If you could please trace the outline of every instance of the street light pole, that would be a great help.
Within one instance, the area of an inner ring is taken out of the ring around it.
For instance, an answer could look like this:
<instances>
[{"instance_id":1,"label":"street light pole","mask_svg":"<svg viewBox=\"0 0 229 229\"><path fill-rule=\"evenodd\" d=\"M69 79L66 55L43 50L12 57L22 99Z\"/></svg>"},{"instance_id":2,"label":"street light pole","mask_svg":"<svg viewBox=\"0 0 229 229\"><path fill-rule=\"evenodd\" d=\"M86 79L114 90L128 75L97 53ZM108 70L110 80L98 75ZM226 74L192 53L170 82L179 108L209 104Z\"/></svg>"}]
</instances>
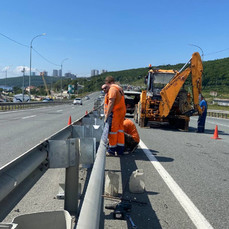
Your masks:
<instances>
[{"instance_id":1,"label":"street light pole","mask_svg":"<svg viewBox=\"0 0 229 229\"><path fill-rule=\"evenodd\" d=\"M25 69L24 67L22 71L21 71L23 74L23 78L22 91L23 101L24 103L24 79L25 73Z\"/></svg>"},{"instance_id":2,"label":"street light pole","mask_svg":"<svg viewBox=\"0 0 229 229\"><path fill-rule=\"evenodd\" d=\"M62 84L62 77L63 71L62 73L63 69L63 62L69 59L70 58L66 58L62 60L61 65L61 99L63 99L62 96L63 85Z\"/></svg>"},{"instance_id":3,"label":"street light pole","mask_svg":"<svg viewBox=\"0 0 229 229\"><path fill-rule=\"evenodd\" d=\"M41 34L40 34L36 36L31 40L30 45L30 67L29 82L29 98L31 95L30 91L31 83L31 72L32 58L32 44L34 39L41 36L45 36L46 34L47 33L43 33Z\"/></svg>"}]
</instances>

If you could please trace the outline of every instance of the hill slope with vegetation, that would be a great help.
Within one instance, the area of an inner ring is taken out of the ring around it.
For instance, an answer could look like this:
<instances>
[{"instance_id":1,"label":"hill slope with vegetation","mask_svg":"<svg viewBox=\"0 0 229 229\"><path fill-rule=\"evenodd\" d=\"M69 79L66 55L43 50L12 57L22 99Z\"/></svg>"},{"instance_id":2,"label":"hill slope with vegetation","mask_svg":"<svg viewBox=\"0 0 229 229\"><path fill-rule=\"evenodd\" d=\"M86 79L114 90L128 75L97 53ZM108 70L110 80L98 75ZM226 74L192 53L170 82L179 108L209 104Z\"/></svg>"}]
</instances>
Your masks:
<instances>
[{"instance_id":1,"label":"hill slope with vegetation","mask_svg":"<svg viewBox=\"0 0 229 229\"><path fill-rule=\"evenodd\" d=\"M62 77L62 81L63 89L67 91L68 84L74 84L77 91L77 84L85 86L78 92L89 92L93 91L100 90L101 86L104 82L105 76L111 75L118 81L122 84L144 86L144 79L148 71L148 67L143 68L133 69L111 72L107 72L103 74L97 76L86 78L78 78L73 80ZM223 93L229 95L229 58L225 58L221 59L203 62L203 74L202 83L204 92L215 91ZM57 77L51 77L47 76L49 77L45 77L48 87L58 91L60 90L61 80ZM7 85L20 88L22 85L22 77L17 77L13 78L7 78ZM184 63L180 63L175 65L166 65L154 66L155 68L180 70L183 67ZM38 86L43 87L44 85L41 76L31 76L31 85L38 87ZM191 81L191 77L189 77L186 83L187 86L190 86ZM28 76L25 76L25 86L28 86ZM5 85L5 79L0 79L0 85Z\"/></svg>"}]
</instances>

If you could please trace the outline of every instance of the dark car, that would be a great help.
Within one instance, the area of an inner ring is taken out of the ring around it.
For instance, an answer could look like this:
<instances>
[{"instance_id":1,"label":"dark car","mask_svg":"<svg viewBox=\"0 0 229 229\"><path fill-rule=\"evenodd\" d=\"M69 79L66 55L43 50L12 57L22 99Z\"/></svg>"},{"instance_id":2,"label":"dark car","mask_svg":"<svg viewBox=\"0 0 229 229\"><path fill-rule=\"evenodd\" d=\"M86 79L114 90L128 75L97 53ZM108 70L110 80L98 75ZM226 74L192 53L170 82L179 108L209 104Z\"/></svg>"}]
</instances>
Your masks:
<instances>
[{"instance_id":1,"label":"dark car","mask_svg":"<svg viewBox=\"0 0 229 229\"><path fill-rule=\"evenodd\" d=\"M45 100L44 98L42 102L53 102L53 99L49 98L45 98Z\"/></svg>"},{"instance_id":2,"label":"dark car","mask_svg":"<svg viewBox=\"0 0 229 229\"><path fill-rule=\"evenodd\" d=\"M133 114L135 109L135 105L139 102L140 98L140 96L141 92L135 91L124 91L125 99L126 109L126 113Z\"/></svg>"}]
</instances>

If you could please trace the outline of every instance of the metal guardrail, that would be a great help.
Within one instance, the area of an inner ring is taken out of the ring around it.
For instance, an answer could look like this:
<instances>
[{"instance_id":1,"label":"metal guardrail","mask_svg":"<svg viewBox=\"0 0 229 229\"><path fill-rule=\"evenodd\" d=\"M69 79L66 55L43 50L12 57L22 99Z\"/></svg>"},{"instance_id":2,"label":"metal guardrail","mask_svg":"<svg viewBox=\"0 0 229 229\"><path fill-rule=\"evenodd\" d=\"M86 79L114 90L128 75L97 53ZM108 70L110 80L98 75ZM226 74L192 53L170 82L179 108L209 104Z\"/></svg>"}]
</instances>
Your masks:
<instances>
[{"instance_id":1,"label":"metal guardrail","mask_svg":"<svg viewBox=\"0 0 229 229\"><path fill-rule=\"evenodd\" d=\"M8 102L4 103L0 103L0 112L2 111L6 111L13 110L22 109L38 107L54 105L66 104L72 103L72 101L70 100L59 100L61 101L45 102L29 102L23 103L17 102L19 103Z\"/></svg>"},{"instance_id":2,"label":"metal guardrail","mask_svg":"<svg viewBox=\"0 0 229 229\"><path fill-rule=\"evenodd\" d=\"M104 178L106 145L101 139L99 148L97 152L97 155L93 168L90 178L86 193L80 214L78 221L77 228L78 229L97 229L99 228L101 208L102 199L103 185Z\"/></svg>"},{"instance_id":3,"label":"metal guardrail","mask_svg":"<svg viewBox=\"0 0 229 229\"><path fill-rule=\"evenodd\" d=\"M208 110L207 112L207 116L213 117L222 118L228 119L229 117L229 111L225 111L215 110Z\"/></svg>"},{"instance_id":4,"label":"metal guardrail","mask_svg":"<svg viewBox=\"0 0 229 229\"><path fill-rule=\"evenodd\" d=\"M77 141L81 141L81 137L85 137L89 136L92 145L96 145L94 142L100 141L97 153L96 158L87 188L86 195L84 199L79 219L79 224L77 228L99 228L99 222L101 209L103 185L104 179L105 158L106 144L103 143L98 135L101 131L101 125L103 122L100 115L100 110L89 113L88 117L83 116L71 125L64 128L41 143L6 165L0 168L0 219L3 219L12 209L15 203L20 201L24 195L19 197L17 192L26 186L29 181L31 184L31 179L35 179L33 174L35 170L39 174L34 183L35 184L43 174L42 170L47 170L50 166L50 141L58 144L69 145L69 147L64 146L66 153L63 154L63 147L58 154L57 149L53 155L58 155L59 159L53 159L51 168L59 168L64 162L64 168L66 168L65 185L65 204L64 209L75 215L78 208L78 203L76 200L73 205L71 199L78 200L78 196L77 192L78 186L78 174L77 170L79 161L77 157L81 155L86 147L84 145L82 149L77 150L76 145L80 145ZM85 130L81 130L81 133L75 133L81 128L74 128L75 124L81 125L85 122ZM75 135L79 138L71 138ZM91 218L88 222L88 214ZM66 159L69 160L66 166ZM12 199L13 203L8 204ZM93 138L90 138L94 135L97 135ZM6 210L5 207L11 208ZM72 161L76 159L76 163ZM84 141L81 142L82 146ZM29 190L27 189L24 194ZM25 184L24 187L21 185Z\"/></svg>"}]
</instances>

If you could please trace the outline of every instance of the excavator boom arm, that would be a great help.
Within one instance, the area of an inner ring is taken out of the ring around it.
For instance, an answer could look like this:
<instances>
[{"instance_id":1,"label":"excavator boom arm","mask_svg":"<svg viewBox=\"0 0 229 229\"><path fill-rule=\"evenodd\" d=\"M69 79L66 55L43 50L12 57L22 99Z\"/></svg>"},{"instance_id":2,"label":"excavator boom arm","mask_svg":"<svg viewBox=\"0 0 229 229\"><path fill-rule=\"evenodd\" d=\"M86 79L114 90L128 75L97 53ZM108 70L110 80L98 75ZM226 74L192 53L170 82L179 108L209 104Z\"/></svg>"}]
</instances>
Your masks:
<instances>
[{"instance_id":1,"label":"excavator boom arm","mask_svg":"<svg viewBox=\"0 0 229 229\"><path fill-rule=\"evenodd\" d=\"M189 75L191 73L192 77L193 95L194 108L201 114L202 113L201 109L199 105L199 95L201 92L201 86L202 88L201 80L203 69L201 58L198 52L194 53L193 54L191 60L191 67L187 68L183 71L176 74L172 80L162 89L160 93L162 99L159 105L159 113L161 117L167 117L170 111L179 92Z\"/></svg>"}]
</instances>

